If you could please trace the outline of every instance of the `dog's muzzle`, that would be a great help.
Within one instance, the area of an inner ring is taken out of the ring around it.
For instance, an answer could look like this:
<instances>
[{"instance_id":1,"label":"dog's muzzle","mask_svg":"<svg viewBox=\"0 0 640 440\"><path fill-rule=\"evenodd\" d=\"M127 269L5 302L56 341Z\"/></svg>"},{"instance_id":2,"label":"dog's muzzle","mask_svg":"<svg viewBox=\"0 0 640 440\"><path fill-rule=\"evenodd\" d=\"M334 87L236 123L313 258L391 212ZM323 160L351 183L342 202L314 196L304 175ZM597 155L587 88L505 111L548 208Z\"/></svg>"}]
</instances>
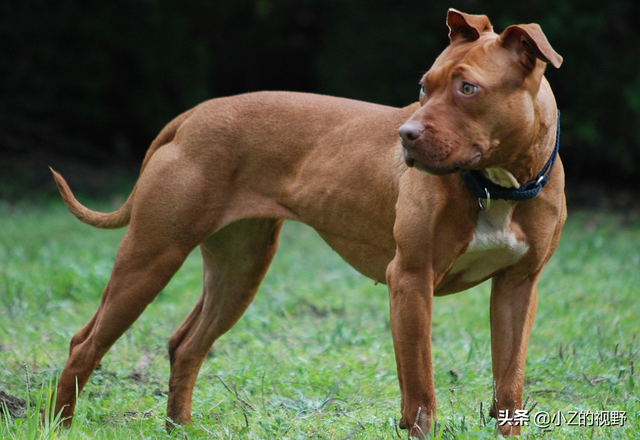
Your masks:
<instances>
[{"instance_id":1,"label":"dog's muzzle","mask_svg":"<svg viewBox=\"0 0 640 440\"><path fill-rule=\"evenodd\" d=\"M398 131L401 141L404 159L408 167L413 167L416 161L412 156L411 158L410 150L414 148L415 141L421 136L424 131L424 127L422 125L412 121L408 121L401 126Z\"/></svg>"}]
</instances>

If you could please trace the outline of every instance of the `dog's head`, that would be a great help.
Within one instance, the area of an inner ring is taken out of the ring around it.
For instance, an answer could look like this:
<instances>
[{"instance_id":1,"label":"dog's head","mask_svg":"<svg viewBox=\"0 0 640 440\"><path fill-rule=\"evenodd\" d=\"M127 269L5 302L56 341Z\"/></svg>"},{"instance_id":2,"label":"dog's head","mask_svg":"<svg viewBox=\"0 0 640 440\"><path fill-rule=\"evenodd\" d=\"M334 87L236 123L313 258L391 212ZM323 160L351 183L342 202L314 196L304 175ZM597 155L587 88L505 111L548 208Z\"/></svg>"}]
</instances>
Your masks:
<instances>
[{"instance_id":1,"label":"dog's head","mask_svg":"<svg viewBox=\"0 0 640 440\"><path fill-rule=\"evenodd\" d=\"M559 68L563 58L554 51L538 24L509 26L501 35L494 33L489 19L483 15L468 15L452 9L448 11L447 24L449 28L450 44L420 81L420 107L399 130L406 163L428 173L440 174L502 166L509 163L520 149L530 147L539 134L534 121L541 119L540 112L555 114L555 100L543 76L547 63Z\"/></svg>"}]
</instances>

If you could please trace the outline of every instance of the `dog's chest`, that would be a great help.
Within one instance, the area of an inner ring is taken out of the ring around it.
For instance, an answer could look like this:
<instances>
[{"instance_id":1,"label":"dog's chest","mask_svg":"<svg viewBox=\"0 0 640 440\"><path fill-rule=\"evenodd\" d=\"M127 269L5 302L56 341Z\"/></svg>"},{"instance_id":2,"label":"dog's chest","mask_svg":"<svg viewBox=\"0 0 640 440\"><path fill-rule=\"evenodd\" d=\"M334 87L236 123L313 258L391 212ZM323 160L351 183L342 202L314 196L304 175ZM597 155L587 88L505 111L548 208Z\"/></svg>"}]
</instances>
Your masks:
<instances>
[{"instance_id":1,"label":"dog's chest","mask_svg":"<svg viewBox=\"0 0 640 440\"><path fill-rule=\"evenodd\" d=\"M513 203L505 201L493 201L489 210L480 212L473 238L463 255L458 258L449 273L463 283L475 283L483 281L493 274L519 261L530 248L524 239L524 235L518 226L512 221Z\"/></svg>"}]
</instances>

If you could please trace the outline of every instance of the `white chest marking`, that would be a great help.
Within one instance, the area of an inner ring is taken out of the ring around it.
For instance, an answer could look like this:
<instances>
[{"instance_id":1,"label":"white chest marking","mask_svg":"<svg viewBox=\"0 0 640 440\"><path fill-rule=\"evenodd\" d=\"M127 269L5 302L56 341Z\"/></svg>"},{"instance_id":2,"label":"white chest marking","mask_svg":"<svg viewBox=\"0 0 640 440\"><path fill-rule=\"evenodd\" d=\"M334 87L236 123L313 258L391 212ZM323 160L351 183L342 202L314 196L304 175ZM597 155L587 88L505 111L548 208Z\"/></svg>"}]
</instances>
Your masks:
<instances>
[{"instance_id":1,"label":"white chest marking","mask_svg":"<svg viewBox=\"0 0 640 440\"><path fill-rule=\"evenodd\" d=\"M480 282L492 274L517 262L529 249L529 245L524 241L517 239L517 225L512 224L513 203L501 200L492 201L490 209L480 213L473 238L465 252L455 263L449 274L456 275L462 273L462 282Z\"/></svg>"}]
</instances>

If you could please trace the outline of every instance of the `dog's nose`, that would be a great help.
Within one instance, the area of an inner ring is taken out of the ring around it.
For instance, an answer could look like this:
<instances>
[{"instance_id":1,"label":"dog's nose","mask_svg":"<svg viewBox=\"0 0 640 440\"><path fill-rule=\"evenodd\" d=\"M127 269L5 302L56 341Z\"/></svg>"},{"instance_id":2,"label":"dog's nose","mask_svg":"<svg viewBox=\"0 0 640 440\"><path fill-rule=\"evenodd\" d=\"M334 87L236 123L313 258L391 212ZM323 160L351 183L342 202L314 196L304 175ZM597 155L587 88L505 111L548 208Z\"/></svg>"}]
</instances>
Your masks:
<instances>
[{"instance_id":1,"label":"dog's nose","mask_svg":"<svg viewBox=\"0 0 640 440\"><path fill-rule=\"evenodd\" d=\"M402 140L403 145L405 148L409 148L413 147L414 142L420 137L424 130L421 124L409 121L402 125L399 129L399 134Z\"/></svg>"}]
</instances>

